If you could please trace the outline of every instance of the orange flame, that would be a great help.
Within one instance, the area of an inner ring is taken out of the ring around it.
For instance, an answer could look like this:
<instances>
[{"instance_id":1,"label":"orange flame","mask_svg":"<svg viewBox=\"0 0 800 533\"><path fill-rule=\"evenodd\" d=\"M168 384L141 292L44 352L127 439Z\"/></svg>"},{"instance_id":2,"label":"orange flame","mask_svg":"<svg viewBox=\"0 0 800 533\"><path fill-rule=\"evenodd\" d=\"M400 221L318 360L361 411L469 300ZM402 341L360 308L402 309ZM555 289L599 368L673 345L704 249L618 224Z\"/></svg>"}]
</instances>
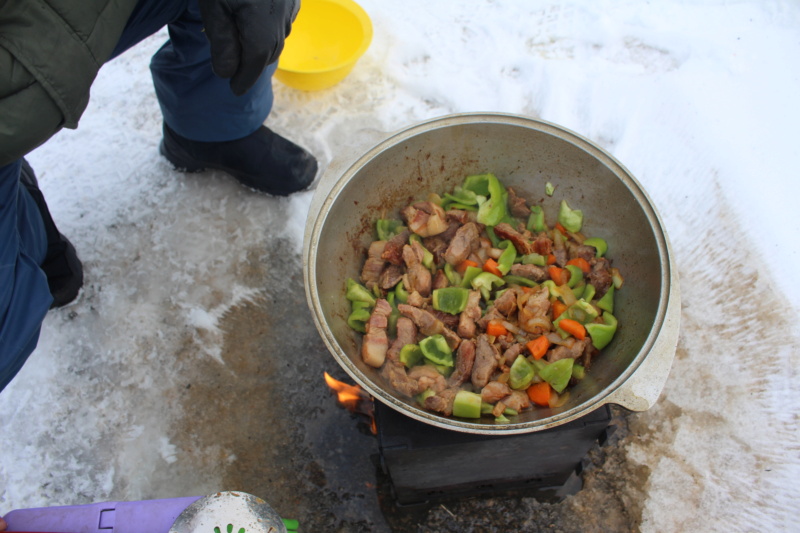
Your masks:
<instances>
[{"instance_id":1,"label":"orange flame","mask_svg":"<svg viewBox=\"0 0 800 533\"><path fill-rule=\"evenodd\" d=\"M366 415L370 421L370 429L373 434L377 434L377 429L374 414L374 406L370 395L357 385L350 385L335 379L326 372L324 372L324 378L330 389L336 393L338 402L350 412Z\"/></svg>"}]
</instances>

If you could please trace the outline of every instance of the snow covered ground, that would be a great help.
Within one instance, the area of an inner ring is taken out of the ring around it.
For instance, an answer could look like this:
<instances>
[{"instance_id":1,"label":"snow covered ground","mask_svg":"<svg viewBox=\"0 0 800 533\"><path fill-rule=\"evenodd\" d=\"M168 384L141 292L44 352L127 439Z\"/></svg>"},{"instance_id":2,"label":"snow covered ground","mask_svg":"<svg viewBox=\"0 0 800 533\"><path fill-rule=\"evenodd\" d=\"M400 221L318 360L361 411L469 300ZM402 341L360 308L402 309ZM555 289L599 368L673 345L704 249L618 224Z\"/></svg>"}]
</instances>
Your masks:
<instances>
[{"instance_id":1,"label":"snow covered ground","mask_svg":"<svg viewBox=\"0 0 800 533\"><path fill-rule=\"evenodd\" d=\"M344 149L422 120L454 112L499 111L541 118L572 129L608 150L638 178L661 214L678 261L683 299L682 332L673 369L658 406L635 418L634 437L623 442L628 461L648 474L629 494L644 531L788 531L797 529L800 468L797 419L800 352L797 201L800 196L800 150L796 149L800 119L800 4L789 1L525 1L521 0L362 2L375 28L373 44L345 82L329 90L305 94L275 83L275 109L266 124L312 150L324 167ZM93 89L91 103L77 131L64 131L29 156L61 231L75 243L86 269L86 285L76 304L47 315L38 349L12 384L0 396L0 509L169 495L164 492L190 486L196 495L212 490L236 458L217 448L192 452L217 457L200 475L189 468L170 470L187 451L169 440L170 410L151 398L166 394L186 362L179 356L187 351L223 364L226 332L220 322L232 308L265 293L252 271L271 259L263 243L291 243L274 249L298 257L312 191L277 200L245 190L223 174L176 174L157 153L161 121L146 64L166 36L162 32L104 67ZM180 473L185 481L163 485Z\"/></svg>"}]
</instances>

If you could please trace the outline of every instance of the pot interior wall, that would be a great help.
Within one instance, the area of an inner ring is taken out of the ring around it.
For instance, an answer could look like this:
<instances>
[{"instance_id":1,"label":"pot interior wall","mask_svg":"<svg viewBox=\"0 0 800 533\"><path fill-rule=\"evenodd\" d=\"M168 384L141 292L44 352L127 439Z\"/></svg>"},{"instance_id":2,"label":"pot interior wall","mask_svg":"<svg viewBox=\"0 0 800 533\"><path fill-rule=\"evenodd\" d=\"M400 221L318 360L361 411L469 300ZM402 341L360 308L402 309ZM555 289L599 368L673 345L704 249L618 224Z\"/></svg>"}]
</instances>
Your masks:
<instances>
[{"instance_id":1,"label":"pot interior wall","mask_svg":"<svg viewBox=\"0 0 800 533\"><path fill-rule=\"evenodd\" d=\"M413 201L426 198L429 193L450 190L470 174L492 172L531 203L543 205L548 225L555 223L559 202L565 198L571 207L584 211L583 234L606 238L610 256L625 278L625 286L617 294L615 314L621 323L616 338L595 361L586 379L573 389L566 404L556 409L537 409L520 415L504 429L544 427L548 419L573 412L583 412L622 378L646 353L642 353L658 311L664 276L658 243L663 239L650 205L634 180L615 161L586 141L554 126L536 122L522 124L488 120L476 123L446 123L408 134L397 134L372 150L345 172L340 181L345 186L335 191L328 208L310 216L324 217L312 266L312 282L317 284L322 320L329 330L327 337L337 359L353 378L382 401L439 425L452 425L453 421L419 409L412 400L394 392L375 370L361 362L359 336L346 325L350 305L343 296L346 277L358 279L369 243L374 239L374 223L377 218L398 216L399 208ZM502 429L490 419L470 423ZM547 181L556 187L552 198L544 193Z\"/></svg>"}]
</instances>

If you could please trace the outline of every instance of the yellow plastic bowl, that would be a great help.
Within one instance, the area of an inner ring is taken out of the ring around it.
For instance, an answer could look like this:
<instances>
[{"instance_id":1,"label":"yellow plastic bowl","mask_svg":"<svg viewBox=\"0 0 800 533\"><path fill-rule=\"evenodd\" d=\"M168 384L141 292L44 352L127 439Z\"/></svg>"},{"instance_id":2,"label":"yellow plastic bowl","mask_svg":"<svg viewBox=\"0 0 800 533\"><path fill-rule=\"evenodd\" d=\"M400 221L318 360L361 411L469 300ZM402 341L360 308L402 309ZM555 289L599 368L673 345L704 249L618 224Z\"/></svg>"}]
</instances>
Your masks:
<instances>
[{"instance_id":1,"label":"yellow plastic bowl","mask_svg":"<svg viewBox=\"0 0 800 533\"><path fill-rule=\"evenodd\" d=\"M279 60L276 76L280 81L291 87L302 90L320 90L334 86L346 77L369 46L372 38L372 26L369 16L360 6L351 0L301 0L301 7Z\"/></svg>"}]
</instances>

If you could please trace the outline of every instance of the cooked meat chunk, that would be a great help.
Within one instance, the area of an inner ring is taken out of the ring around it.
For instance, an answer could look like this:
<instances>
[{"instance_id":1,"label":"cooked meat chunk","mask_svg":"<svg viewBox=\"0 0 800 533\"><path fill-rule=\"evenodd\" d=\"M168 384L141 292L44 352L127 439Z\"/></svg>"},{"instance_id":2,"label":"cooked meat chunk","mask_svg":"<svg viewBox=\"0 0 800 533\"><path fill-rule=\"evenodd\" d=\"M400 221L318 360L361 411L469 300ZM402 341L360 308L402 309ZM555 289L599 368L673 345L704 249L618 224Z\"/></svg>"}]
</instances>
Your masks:
<instances>
[{"instance_id":1,"label":"cooked meat chunk","mask_svg":"<svg viewBox=\"0 0 800 533\"><path fill-rule=\"evenodd\" d=\"M407 371L409 378L417 380L419 384L419 390L422 391L430 389L439 392L448 387L444 376L440 373L431 365L426 364L424 365L416 365Z\"/></svg>"},{"instance_id":2,"label":"cooked meat chunk","mask_svg":"<svg viewBox=\"0 0 800 533\"><path fill-rule=\"evenodd\" d=\"M494 308L498 311L505 317L509 317L517 308L517 297L515 291L511 290L507 290L494 301Z\"/></svg>"},{"instance_id":3,"label":"cooked meat chunk","mask_svg":"<svg viewBox=\"0 0 800 533\"><path fill-rule=\"evenodd\" d=\"M585 346L588 340L578 340L573 338L571 343L567 345L558 345L548 351L546 357L548 362L552 363L561 359L569 358L576 359L583 356Z\"/></svg>"},{"instance_id":4,"label":"cooked meat chunk","mask_svg":"<svg viewBox=\"0 0 800 533\"><path fill-rule=\"evenodd\" d=\"M487 335L483 334L478 337L476 349L476 356L471 378L471 382L475 387L480 388L485 387L497 367L500 356L496 347L488 341Z\"/></svg>"},{"instance_id":5,"label":"cooked meat chunk","mask_svg":"<svg viewBox=\"0 0 800 533\"><path fill-rule=\"evenodd\" d=\"M477 322L477 324L484 332L488 324L492 320L505 320L506 316L501 313L494 305L491 305Z\"/></svg>"},{"instance_id":6,"label":"cooked meat chunk","mask_svg":"<svg viewBox=\"0 0 800 533\"><path fill-rule=\"evenodd\" d=\"M514 343L509 346L503 353L503 358L507 366L511 366L524 349L524 345L520 343Z\"/></svg>"},{"instance_id":7,"label":"cooked meat chunk","mask_svg":"<svg viewBox=\"0 0 800 533\"><path fill-rule=\"evenodd\" d=\"M475 337L476 331L476 320L480 319L482 311L480 306L481 296L479 291L470 291L468 296L467 305L463 312L459 315L459 322L457 332L460 337L470 339Z\"/></svg>"},{"instance_id":8,"label":"cooked meat chunk","mask_svg":"<svg viewBox=\"0 0 800 533\"><path fill-rule=\"evenodd\" d=\"M595 257L596 253L596 248L592 246L588 245L579 244L570 242L567 247L568 251L568 255L570 259L578 258L582 258L588 262L592 261Z\"/></svg>"},{"instance_id":9,"label":"cooked meat chunk","mask_svg":"<svg viewBox=\"0 0 800 533\"><path fill-rule=\"evenodd\" d=\"M467 259L472 252L480 247L480 230L477 224L469 222L458 228L443 257L448 263L455 266Z\"/></svg>"},{"instance_id":10,"label":"cooked meat chunk","mask_svg":"<svg viewBox=\"0 0 800 533\"><path fill-rule=\"evenodd\" d=\"M495 235L502 240L506 239L510 240L520 255L526 255L532 253L534 250L534 245L530 237L530 234L526 235L516 231L509 223L499 223L494 228Z\"/></svg>"},{"instance_id":11,"label":"cooked meat chunk","mask_svg":"<svg viewBox=\"0 0 800 533\"><path fill-rule=\"evenodd\" d=\"M431 313L425 310L405 304L399 304L398 309L401 314L411 319L419 329L422 334L428 336L439 334L443 335L451 349L457 348L461 340L456 333L446 327L442 321L438 319Z\"/></svg>"},{"instance_id":12,"label":"cooked meat chunk","mask_svg":"<svg viewBox=\"0 0 800 533\"><path fill-rule=\"evenodd\" d=\"M362 358L366 364L375 368L379 368L384 362L389 345L386 329L388 325L388 318L392 311L391 305L384 299L378 299L366 325L366 333L363 339L362 346Z\"/></svg>"},{"instance_id":13,"label":"cooked meat chunk","mask_svg":"<svg viewBox=\"0 0 800 533\"><path fill-rule=\"evenodd\" d=\"M546 286L539 285L523 295L518 301L519 307L519 312L518 316L519 326L524 330L535 335L542 335L551 329L551 322L548 316L550 307L549 294L549 290Z\"/></svg>"},{"instance_id":14,"label":"cooked meat chunk","mask_svg":"<svg viewBox=\"0 0 800 533\"><path fill-rule=\"evenodd\" d=\"M494 404L511 394L511 389L507 384L496 381L491 381L483 387L480 394L483 401L489 403Z\"/></svg>"},{"instance_id":15,"label":"cooked meat chunk","mask_svg":"<svg viewBox=\"0 0 800 533\"><path fill-rule=\"evenodd\" d=\"M537 235L533 243L534 252L539 254L545 256L549 255L552 251L553 247L553 241L548 237L546 233L543 232Z\"/></svg>"},{"instance_id":16,"label":"cooked meat chunk","mask_svg":"<svg viewBox=\"0 0 800 533\"><path fill-rule=\"evenodd\" d=\"M448 388L435 394L425 399L425 407L433 411L438 412L446 416L452 416L454 399L459 389L455 388Z\"/></svg>"},{"instance_id":17,"label":"cooked meat chunk","mask_svg":"<svg viewBox=\"0 0 800 533\"><path fill-rule=\"evenodd\" d=\"M411 344L416 344L417 340L417 329L413 322L409 318L402 316L397 319L396 330L396 337L389 348L386 354L387 359L398 361L399 359L399 354L404 345Z\"/></svg>"},{"instance_id":18,"label":"cooked meat chunk","mask_svg":"<svg viewBox=\"0 0 800 533\"><path fill-rule=\"evenodd\" d=\"M609 269L611 264L604 258L600 258L593 260L592 268L587 277L587 282L592 284L596 290L596 298L601 298L607 292L613 281Z\"/></svg>"},{"instance_id":19,"label":"cooked meat chunk","mask_svg":"<svg viewBox=\"0 0 800 533\"><path fill-rule=\"evenodd\" d=\"M410 233L406 230L388 240L384 249L381 255L382 259L394 265L402 265L403 263L402 251L404 246L408 241Z\"/></svg>"},{"instance_id":20,"label":"cooked meat chunk","mask_svg":"<svg viewBox=\"0 0 800 533\"><path fill-rule=\"evenodd\" d=\"M375 241L370 244L368 251L368 256L362 269L361 276L361 280L368 289L372 290L375 285L379 282L380 276L383 271L386 262L381 258L386 245L386 241Z\"/></svg>"},{"instance_id":21,"label":"cooked meat chunk","mask_svg":"<svg viewBox=\"0 0 800 533\"><path fill-rule=\"evenodd\" d=\"M545 281L548 277L547 271L542 267L531 264L513 264L510 271L510 274L523 277L538 282Z\"/></svg>"},{"instance_id":22,"label":"cooked meat chunk","mask_svg":"<svg viewBox=\"0 0 800 533\"><path fill-rule=\"evenodd\" d=\"M428 304L431 298L425 298L420 295L418 291L412 291L409 295L406 303L409 305L420 308L425 308Z\"/></svg>"},{"instance_id":23,"label":"cooked meat chunk","mask_svg":"<svg viewBox=\"0 0 800 533\"><path fill-rule=\"evenodd\" d=\"M556 249L551 252L555 258L555 264L560 267L564 267L568 260L568 255L566 249L562 248L563 249Z\"/></svg>"},{"instance_id":24,"label":"cooked meat chunk","mask_svg":"<svg viewBox=\"0 0 800 533\"><path fill-rule=\"evenodd\" d=\"M525 392L514 390L516 391L512 391L510 395L502 400L502 401L508 408L513 409L519 412L532 406L529 398Z\"/></svg>"},{"instance_id":25,"label":"cooked meat chunk","mask_svg":"<svg viewBox=\"0 0 800 533\"><path fill-rule=\"evenodd\" d=\"M517 195L516 191L512 187L507 187L508 197L507 204L512 215L516 217L526 219L530 216L531 212L530 208L528 207L526 199Z\"/></svg>"},{"instance_id":26,"label":"cooked meat chunk","mask_svg":"<svg viewBox=\"0 0 800 533\"><path fill-rule=\"evenodd\" d=\"M444 210L439 206L431 202L418 202L403 209L401 213L406 220L408 226L411 231L423 237L429 237L444 232L448 226Z\"/></svg>"},{"instance_id":27,"label":"cooked meat chunk","mask_svg":"<svg viewBox=\"0 0 800 533\"><path fill-rule=\"evenodd\" d=\"M387 359L380 372L382 377L387 380L393 389L409 397L413 397L421 392L418 381L410 378L407 373L404 365L398 361Z\"/></svg>"},{"instance_id":28,"label":"cooked meat chunk","mask_svg":"<svg viewBox=\"0 0 800 533\"><path fill-rule=\"evenodd\" d=\"M455 356L455 368L453 372L449 377L447 381L450 387L456 387L470 380L475 360L476 350L475 342L471 340L464 340L460 344Z\"/></svg>"},{"instance_id":29,"label":"cooked meat chunk","mask_svg":"<svg viewBox=\"0 0 800 533\"><path fill-rule=\"evenodd\" d=\"M469 211L456 209L451 209L446 211L446 216L449 221L454 221L461 225L465 224L473 220L471 216Z\"/></svg>"},{"instance_id":30,"label":"cooked meat chunk","mask_svg":"<svg viewBox=\"0 0 800 533\"><path fill-rule=\"evenodd\" d=\"M378 284L380 288L386 291L390 290L398 284L403 279L404 271L403 267L398 265L389 264L382 272L379 278Z\"/></svg>"},{"instance_id":31,"label":"cooked meat chunk","mask_svg":"<svg viewBox=\"0 0 800 533\"><path fill-rule=\"evenodd\" d=\"M459 315L454 315L441 311L432 309L428 309L436 318L442 321L447 328L455 330L458 326L459 322Z\"/></svg>"},{"instance_id":32,"label":"cooked meat chunk","mask_svg":"<svg viewBox=\"0 0 800 533\"><path fill-rule=\"evenodd\" d=\"M449 281L446 276L443 269L437 270L432 282L432 290L443 288L449 286Z\"/></svg>"},{"instance_id":33,"label":"cooked meat chunk","mask_svg":"<svg viewBox=\"0 0 800 533\"><path fill-rule=\"evenodd\" d=\"M423 266L422 261L424 251L419 243L415 242L410 245L403 246L403 259L406 265L407 271L406 278L408 281L407 290L419 292L421 296L426 297L430 295L431 291L432 279L430 270Z\"/></svg>"}]
</instances>

